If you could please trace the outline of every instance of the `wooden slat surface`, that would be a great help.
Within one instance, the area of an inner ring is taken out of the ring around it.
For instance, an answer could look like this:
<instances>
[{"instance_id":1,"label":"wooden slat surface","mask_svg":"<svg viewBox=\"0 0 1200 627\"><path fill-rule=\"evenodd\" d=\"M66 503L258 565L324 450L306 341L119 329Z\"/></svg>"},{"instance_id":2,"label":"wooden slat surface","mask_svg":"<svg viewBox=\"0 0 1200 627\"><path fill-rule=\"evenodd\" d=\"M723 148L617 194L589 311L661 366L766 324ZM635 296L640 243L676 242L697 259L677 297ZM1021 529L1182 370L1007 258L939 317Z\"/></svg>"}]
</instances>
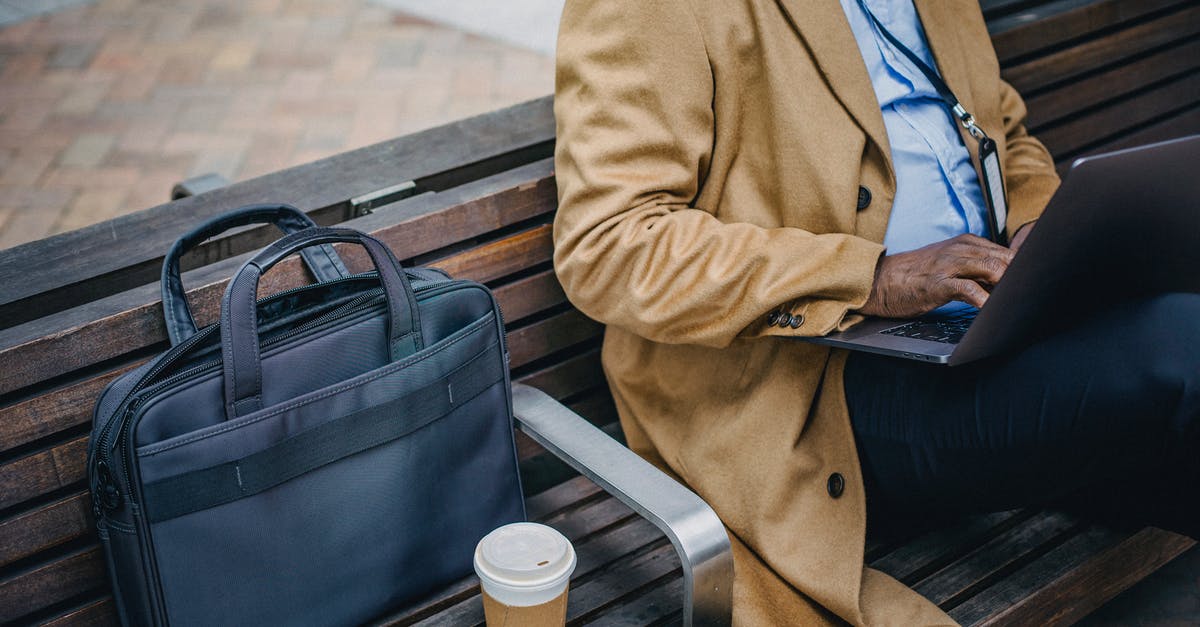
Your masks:
<instances>
[{"instance_id":1,"label":"wooden slat surface","mask_svg":"<svg viewBox=\"0 0 1200 627\"><path fill-rule=\"evenodd\" d=\"M882 571L907 584L912 584L947 566L987 540L1000 534L1029 517L1033 513L1014 510L972 517L959 522L948 528L925 533L905 543L870 562L871 566Z\"/></svg>"},{"instance_id":2,"label":"wooden slat surface","mask_svg":"<svg viewBox=\"0 0 1200 627\"><path fill-rule=\"evenodd\" d=\"M85 492L67 497L0 523L0 568L39 552L92 533L95 524L90 511L91 500Z\"/></svg>"},{"instance_id":3,"label":"wooden slat surface","mask_svg":"<svg viewBox=\"0 0 1200 627\"><path fill-rule=\"evenodd\" d=\"M1094 112L1075 118L1068 122L1040 131L1039 138L1054 155L1074 154L1108 138L1120 135L1121 131L1137 127L1179 108L1182 104L1200 100L1200 72L1194 72L1183 77L1126 99L1121 100ZM1102 133L1096 129L1106 129Z\"/></svg>"},{"instance_id":4,"label":"wooden slat surface","mask_svg":"<svg viewBox=\"0 0 1200 627\"><path fill-rule=\"evenodd\" d=\"M82 482L85 478L85 466L87 435L81 435L43 450L0 463L0 508L7 508L76 483Z\"/></svg>"},{"instance_id":5,"label":"wooden slat surface","mask_svg":"<svg viewBox=\"0 0 1200 627\"><path fill-rule=\"evenodd\" d=\"M5 407L0 408L0 453L90 421L91 411L104 388L117 377L133 367L125 366Z\"/></svg>"},{"instance_id":6,"label":"wooden slat surface","mask_svg":"<svg viewBox=\"0 0 1200 627\"><path fill-rule=\"evenodd\" d=\"M118 625L116 610L111 597L105 597L88 601L65 612L52 619L42 623L41 627L106 627Z\"/></svg>"},{"instance_id":7,"label":"wooden slat surface","mask_svg":"<svg viewBox=\"0 0 1200 627\"><path fill-rule=\"evenodd\" d=\"M1188 108L1148 125L1128 134L1087 149L1083 154L1111 151L1171 139L1185 135L1200 134L1200 102ZM1069 161L1063 161L1060 172L1064 170Z\"/></svg>"},{"instance_id":8,"label":"wooden slat surface","mask_svg":"<svg viewBox=\"0 0 1200 627\"><path fill-rule=\"evenodd\" d=\"M158 275L162 257L178 233L180 215L194 223L240 205L267 200L292 204L308 211L345 206L350 198L380 190L404 181L430 177L489 159L501 159L493 167L500 171L519 164L502 161L528 147L542 146L540 157L547 157L554 134L551 97L543 98L335 156L35 242L0 251L0 285L6 286L0 298L0 328L154 281ZM340 222L351 216L342 215L330 221ZM455 181L442 177L441 186Z\"/></svg>"},{"instance_id":9,"label":"wooden slat surface","mask_svg":"<svg viewBox=\"0 0 1200 627\"><path fill-rule=\"evenodd\" d=\"M603 327L576 310L572 309L563 313L531 325L510 332L510 366L515 369L560 348L574 345L599 336L603 332Z\"/></svg>"},{"instance_id":10,"label":"wooden slat surface","mask_svg":"<svg viewBox=\"0 0 1200 627\"><path fill-rule=\"evenodd\" d=\"M59 602L65 601L84 591L106 585L104 559L99 546L94 545L73 552L53 562L0 579L0 623L11 621Z\"/></svg>"},{"instance_id":11,"label":"wooden slat surface","mask_svg":"<svg viewBox=\"0 0 1200 627\"><path fill-rule=\"evenodd\" d=\"M1067 515L1055 512L1042 512L984 543L959 560L914 584L913 589L939 605L953 607L989 581L998 578L1020 565L1026 556L1060 540L1078 526L1079 522Z\"/></svg>"},{"instance_id":12,"label":"wooden slat surface","mask_svg":"<svg viewBox=\"0 0 1200 627\"><path fill-rule=\"evenodd\" d=\"M1118 32L1112 35L1093 40L1016 65L1004 68L1001 75L1021 93L1028 96L1039 89L1145 51L1195 36L1200 30L1200 6L1190 2L1185 8Z\"/></svg>"},{"instance_id":13,"label":"wooden slat surface","mask_svg":"<svg viewBox=\"0 0 1200 627\"><path fill-rule=\"evenodd\" d=\"M1028 110L1027 126L1035 136L1049 124L1077 113L1082 110L1095 107L1115 97L1119 98L1126 93L1141 89L1159 81L1197 70L1200 66L1200 39L1194 39L1155 53L1135 61L1072 83L1068 87L1025 99ZM1123 89L1117 92L1113 89L1114 84L1122 85Z\"/></svg>"},{"instance_id":14,"label":"wooden slat surface","mask_svg":"<svg viewBox=\"0 0 1200 627\"><path fill-rule=\"evenodd\" d=\"M1147 528L1132 534L1093 527L1077 535L1019 571L952 610L951 615L965 625L1016 626L1035 624L1048 626L1072 624L1195 544L1188 538L1157 529Z\"/></svg>"},{"instance_id":15,"label":"wooden slat surface","mask_svg":"<svg viewBox=\"0 0 1200 627\"><path fill-rule=\"evenodd\" d=\"M1165 10L1176 9L1194 0L1058 0L1042 3L1021 12L992 18L987 23L997 55L1002 65L1008 65L1018 58L1082 38L1099 30L1106 30Z\"/></svg>"}]
</instances>

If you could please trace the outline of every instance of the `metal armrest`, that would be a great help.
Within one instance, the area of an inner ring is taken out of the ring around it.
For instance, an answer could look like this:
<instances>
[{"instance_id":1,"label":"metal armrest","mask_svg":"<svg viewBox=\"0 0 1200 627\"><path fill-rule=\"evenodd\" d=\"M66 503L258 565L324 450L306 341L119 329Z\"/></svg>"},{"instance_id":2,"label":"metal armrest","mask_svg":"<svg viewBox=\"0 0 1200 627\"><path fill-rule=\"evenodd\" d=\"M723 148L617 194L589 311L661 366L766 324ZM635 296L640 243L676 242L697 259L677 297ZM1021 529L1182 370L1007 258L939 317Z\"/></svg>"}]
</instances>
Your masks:
<instances>
[{"instance_id":1,"label":"metal armrest","mask_svg":"<svg viewBox=\"0 0 1200 627\"><path fill-rule=\"evenodd\" d=\"M721 522L711 508L697 495L540 390L521 384L513 384L514 415L522 431L655 525L670 539L681 559L684 579L684 625L727 625L731 623L732 611L733 560L729 539Z\"/></svg>"}]
</instances>

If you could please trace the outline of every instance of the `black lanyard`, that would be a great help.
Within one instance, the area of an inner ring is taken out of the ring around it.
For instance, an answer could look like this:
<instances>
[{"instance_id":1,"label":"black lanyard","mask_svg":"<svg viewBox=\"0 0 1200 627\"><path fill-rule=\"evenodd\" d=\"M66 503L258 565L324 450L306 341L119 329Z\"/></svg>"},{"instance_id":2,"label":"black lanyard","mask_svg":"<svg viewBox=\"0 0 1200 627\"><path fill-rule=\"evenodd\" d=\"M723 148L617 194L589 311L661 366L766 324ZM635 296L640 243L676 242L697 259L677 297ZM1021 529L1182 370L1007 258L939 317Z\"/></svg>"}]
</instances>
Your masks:
<instances>
[{"instance_id":1,"label":"black lanyard","mask_svg":"<svg viewBox=\"0 0 1200 627\"><path fill-rule=\"evenodd\" d=\"M995 141L990 138L975 122L974 117L964 108L959 100L938 73L895 37L878 19L861 0L859 4L888 42L914 64L916 68L924 74L937 92L940 98L964 127L979 143L980 170L983 177L982 186L988 211L989 229L992 240L1003 245L1007 243L1003 228L1007 217L1007 200Z\"/></svg>"}]
</instances>

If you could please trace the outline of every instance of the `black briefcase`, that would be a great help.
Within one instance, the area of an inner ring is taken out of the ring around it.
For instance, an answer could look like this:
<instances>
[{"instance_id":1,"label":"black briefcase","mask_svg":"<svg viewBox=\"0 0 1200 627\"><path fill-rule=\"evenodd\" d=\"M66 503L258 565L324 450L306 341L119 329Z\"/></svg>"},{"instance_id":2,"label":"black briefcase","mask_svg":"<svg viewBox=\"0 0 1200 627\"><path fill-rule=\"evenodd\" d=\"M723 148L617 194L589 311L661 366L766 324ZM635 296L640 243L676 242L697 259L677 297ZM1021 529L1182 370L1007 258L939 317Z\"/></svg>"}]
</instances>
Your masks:
<instances>
[{"instance_id":1,"label":"black briefcase","mask_svg":"<svg viewBox=\"0 0 1200 627\"><path fill-rule=\"evenodd\" d=\"M97 404L89 450L88 470L99 535L107 556L116 605L125 624L358 624L470 573L475 542L493 528L525 517L513 438L510 391L502 320L494 297L484 286L425 269L405 271L383 243L351 229L313 227L302 212L286 206L255 206L229 213L181 238L164 261L164 308L173 347L110 385ZM266 220L292 233L261 251L235 274L223 297L219 324L196 331L179 282L178 259L184 250L231 226ZM259 277L283 258L302 251L318 283L256 300ZM377 271L350 276L332 248L335 242L365 247Z\"/></svg>"}]
</instances>

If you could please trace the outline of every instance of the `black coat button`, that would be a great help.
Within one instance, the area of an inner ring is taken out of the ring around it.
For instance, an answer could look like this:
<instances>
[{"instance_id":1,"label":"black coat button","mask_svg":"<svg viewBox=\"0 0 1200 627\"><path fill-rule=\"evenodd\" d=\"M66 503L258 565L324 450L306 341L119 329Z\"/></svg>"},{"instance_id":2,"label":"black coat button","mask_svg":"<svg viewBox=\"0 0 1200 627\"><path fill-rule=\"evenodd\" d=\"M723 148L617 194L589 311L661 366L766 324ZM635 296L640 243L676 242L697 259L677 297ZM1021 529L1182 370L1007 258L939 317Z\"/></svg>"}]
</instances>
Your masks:
<instances>
[{"instance_id":1,"label":"black coat button","mask_svg":"<svg viewBox=\"0 0 1200 627\"><path fill-rule=\"evenodd\" d=\"M872 199L872 195L869 189L864 186L860 186L858 191L857 206L857 210L861 211L867 208L870 204Z\"/></svg>"},{"instance_id":2,"label":"black coat button","mask_svg":"<svg viewBox=\"0 0 1200 627\"><path fill-rule=\"evenodd\" d=\"M778 323L781 316L782 316L782 312L778 311L772 311L768 316L768 323L770 326L774 326Z\"/></svg>"},{"instance_id":3,"label":"black coat button","mask_svg":"<svg viewBox=\"0 0 1200 627\"><path fill-rule=\"evenodd\" d=\"M802 325L804 321L804 317L801 315L794 315L790 317L789 326L794 329L798 328Z\"/></svg>"},{"instance_id":4,"label":"black coat button","mask_svg":"<svg viewBox=\"0 0 1200 627\"><path fill-rule=\"evenodd\" d=\"M794 318L791 314L782 313L778 324L781 328L785 328L789 326Z\"/></svg>"},{"instance_id":5,"label":"black coat button","mask_svg":"<svg viewBox=\"0 0 1200 627\"><path fill-rule=\"evenodd\" d=\"M834 498L838 498L843 494L845 483L843 476L839 473L834 472L830 475L827 481L827 490L830 496Z\"/></svg>"}]
</instances>

